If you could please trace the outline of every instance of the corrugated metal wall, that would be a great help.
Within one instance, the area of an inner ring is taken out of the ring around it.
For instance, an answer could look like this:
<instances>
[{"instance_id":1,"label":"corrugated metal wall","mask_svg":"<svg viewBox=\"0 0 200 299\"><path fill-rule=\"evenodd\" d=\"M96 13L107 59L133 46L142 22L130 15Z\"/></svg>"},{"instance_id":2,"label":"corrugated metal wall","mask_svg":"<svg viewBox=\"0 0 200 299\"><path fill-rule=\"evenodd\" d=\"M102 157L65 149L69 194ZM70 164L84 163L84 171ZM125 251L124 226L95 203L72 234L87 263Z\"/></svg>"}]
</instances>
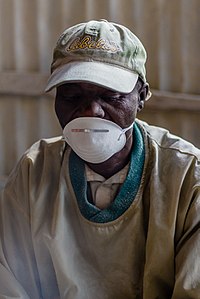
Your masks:
<instances>
[{"instance_id":1,"label":"corrugated metal wall","mask_svg":"<svg viewBox=\"0 0 200 299\"><path fill-rule=\"evenodd\" d=\"M199 0L98 0L0 0L0 133L0 176L7 175L26 148L30 146L33 142L42 137L47 137L61 133L53 109L53 97L44 95L43 92L51 60L52 50L59 34L67 27L76 23L91 19L98 19L102 18L121 23L127 26L137 34L143 42L148 52L147 72L148 80L153 90L155 90L153 98L147 105L146 111L141 113L142 118L156 124L162 125L190 140L200 147L199 133L198 132L200 108L200 86L199 81L200 61L199 57L200 35L200 4Z\"/></svg>"}]
</instances>

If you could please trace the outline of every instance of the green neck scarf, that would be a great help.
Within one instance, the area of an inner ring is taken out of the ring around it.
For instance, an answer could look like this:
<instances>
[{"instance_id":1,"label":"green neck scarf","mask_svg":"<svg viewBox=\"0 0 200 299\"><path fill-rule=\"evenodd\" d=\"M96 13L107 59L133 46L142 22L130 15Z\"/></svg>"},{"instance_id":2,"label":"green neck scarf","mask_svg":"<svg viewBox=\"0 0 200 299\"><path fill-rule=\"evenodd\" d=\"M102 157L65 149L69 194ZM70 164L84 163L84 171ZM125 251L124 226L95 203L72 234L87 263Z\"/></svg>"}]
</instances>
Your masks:
<instances>
[{"instance_id":1,"label":"green neck scarf","mask_svg":"<svg viewBox=\"0 0 200 299\"><path fill-rule=\"evenodd\" d=\"M139 188L141 180L144 165L145 155L145 151L143 137L141 132L137 124L134 124L133 135L134 145L132 150L129 170L126 178L118 194L112 204L106 209L102 210L90 203L87 198L87 183L85 173L85 164L83 160L79 157L72 151L71 151L69 159L69 170L71 182L74 190L80 211L83 216L90 221L98 223L105 223L110 222L116 219L120 216L129 208L135 197Z\"/></svg>"}]
</instances>

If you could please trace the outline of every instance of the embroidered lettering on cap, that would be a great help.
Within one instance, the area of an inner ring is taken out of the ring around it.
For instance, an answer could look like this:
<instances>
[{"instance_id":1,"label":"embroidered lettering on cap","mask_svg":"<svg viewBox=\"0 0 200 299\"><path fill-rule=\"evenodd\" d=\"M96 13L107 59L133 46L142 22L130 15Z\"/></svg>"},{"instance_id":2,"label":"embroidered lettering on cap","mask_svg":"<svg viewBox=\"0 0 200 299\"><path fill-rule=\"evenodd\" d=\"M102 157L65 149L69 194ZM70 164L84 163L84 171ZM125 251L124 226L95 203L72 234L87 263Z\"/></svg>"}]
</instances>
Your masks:
<instances>
[{"instance_id":1,"label":"embroidered lettering on cap","mask_svg":"<svg viewBox=\"0 0 200 299\"><path fill-rule=\"evenodd\" d=\"M82 38L76 38L76 39L72 41L70 45L66 47L66 51L70 52L73 51L83 49L99 49L114 52L116 52L120 50L119 46L114 42L111 42L107 40L101 38L96 41L92 40L91 36L87 35Z\"/></svg>"}]
</instances>

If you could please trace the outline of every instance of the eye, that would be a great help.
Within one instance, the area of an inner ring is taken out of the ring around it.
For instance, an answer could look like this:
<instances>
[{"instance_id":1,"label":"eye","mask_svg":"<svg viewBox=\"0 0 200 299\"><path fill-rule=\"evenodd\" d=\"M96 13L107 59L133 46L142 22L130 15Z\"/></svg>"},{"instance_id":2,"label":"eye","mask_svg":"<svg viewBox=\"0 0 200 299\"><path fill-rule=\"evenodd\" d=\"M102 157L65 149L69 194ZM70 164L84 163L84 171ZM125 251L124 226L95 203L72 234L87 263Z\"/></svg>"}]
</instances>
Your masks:
<instances>
[{"instance_id":1,"label":"eye","mask_svg":"<svg viewBox=\"0 0 200 299\"><path fill-rule=\"evenodd\" d=\"M68 103L72 103L76 101L76 103L78 99L79 100L82 94L80 90L76 87L70 84L64 84L60 86L58 86L56 96L58 99L59 100Z\"/></svg>"},{"instance_id":2,"label":"eye","mask_svg":"<svg viewBox=\"0 0 200 299\"><path fill-rule=\"evenodd\" d=\"M79 95L68 95L70 94L64 95L65 94L61 95L58 97L62 100L60 101L65 101L67 103L76 103L80 101L81 100L81 96Z\"/></svg>"},{"instance_id":3,"label":"eye","mask_svg":"<svg viewBox=\"0 0 200 299\"><path fill-rule=\"evenodd\" d=\"M104 101L109 102L116 102L123 101L123 96L119 95L106 95L102 97Z\"/></svg>"}]
</instances>

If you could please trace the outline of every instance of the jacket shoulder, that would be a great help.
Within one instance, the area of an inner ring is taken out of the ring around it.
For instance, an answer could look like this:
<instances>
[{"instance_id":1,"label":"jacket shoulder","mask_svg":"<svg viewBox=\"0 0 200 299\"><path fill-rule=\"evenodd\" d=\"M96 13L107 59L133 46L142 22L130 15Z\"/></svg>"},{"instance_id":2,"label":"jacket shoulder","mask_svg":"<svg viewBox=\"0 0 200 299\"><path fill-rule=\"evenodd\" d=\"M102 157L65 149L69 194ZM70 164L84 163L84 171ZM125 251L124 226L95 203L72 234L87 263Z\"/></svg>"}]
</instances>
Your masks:
<instances>
[{"instance_id":1,"label":"jacket shoulder","mask_svg":"<svg viewBox=\"0 0 200 299\"><path fill-rule=\"evenodd\" d=\"M17 180L21 182L28 181L30 178L34 180L35 176L39 182L42 176L50 177L58 175L62 164L62 161L65 150L66 144L62 137L60 136L58 137L50 138L46 139L42 139L36 142L23 154L18 162L11 172L7 180L6 185L9 184L15 183Z\"/></svg>"},{"instance_id":2,"label":"jacket shoulder","mask_svg":"<svg viewBox=\"0 0 200 299\"><path fill-rule=\"evenodd\" d=\"M33 161L39 157L40 156L52 155L57 157L61 155L62 156L64 148L66 143L65 142L61 136L57 136L59 137L45 138L47 139L41 139L36 142L26 151L22 157L22 159L29 159Z\"/></svg>"},{"instance_id":3,"label":"jacket shoulder","mask_svg":"<svg viewBox=\"0 0 200 299\"><path fill-rule=\"evenodd\" d=\"M198 149L195 145L188 141L176 135L171 133L166 129L156 126L147 124L146 122L139 120L137 120L138 123L143 129L149 138L152 143L156 146L160 148L166 149L170 149L175 151L179 151L179 152L184 154L191 155L197 158L197 160L200 160L200 149Z\"/></svg>"}]
</instances>

